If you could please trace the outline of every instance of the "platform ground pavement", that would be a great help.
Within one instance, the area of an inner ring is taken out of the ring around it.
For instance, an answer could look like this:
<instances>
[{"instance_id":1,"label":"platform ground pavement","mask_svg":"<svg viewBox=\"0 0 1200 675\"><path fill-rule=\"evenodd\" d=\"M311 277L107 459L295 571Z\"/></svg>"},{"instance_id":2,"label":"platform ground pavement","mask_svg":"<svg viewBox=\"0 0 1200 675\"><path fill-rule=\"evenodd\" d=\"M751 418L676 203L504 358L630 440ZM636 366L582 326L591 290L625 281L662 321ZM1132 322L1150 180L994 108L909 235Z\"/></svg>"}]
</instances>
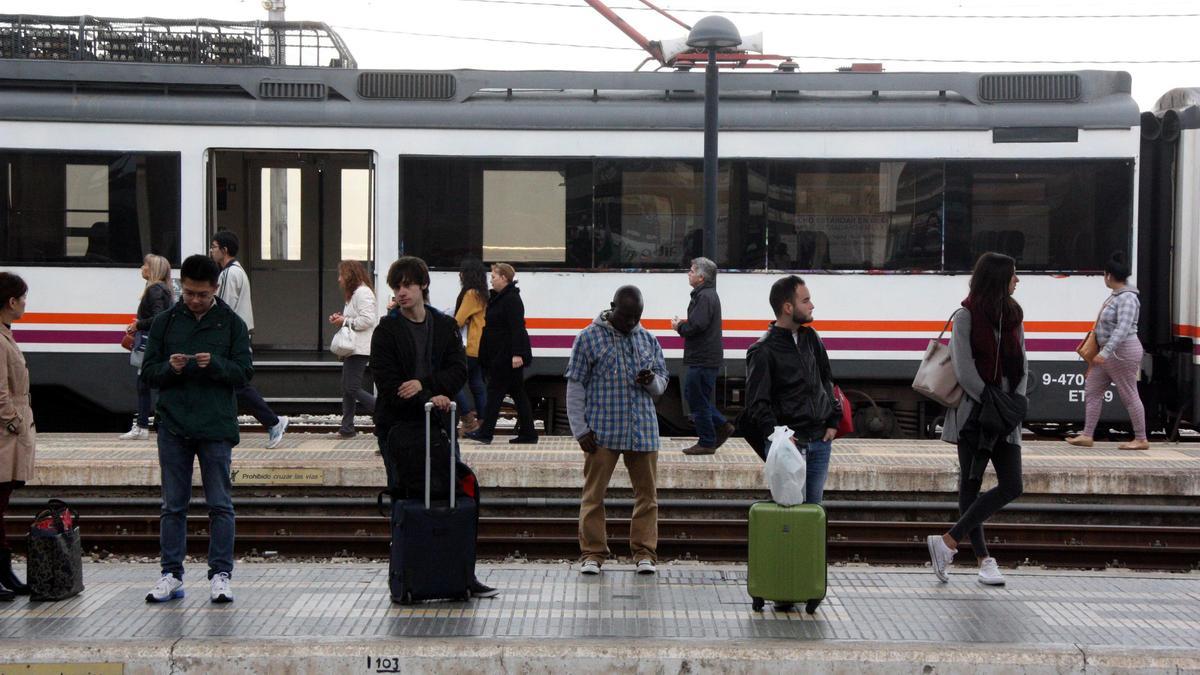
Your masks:
<instances>
[{"instance_id":1,"label":"platform ground pavement","mask_svg":"<svg viewBox=\"0 0 1200 675\"><path fill-rule=\"evenodd\" d=\"M1118 450L1115 443L1100 443L1092 448L1078 448L1057 441L1026 441L1023 450L1023 472L1026 494L1200 497L1200 443L1156 444L1146 452ZM898 492L956 492L958 468L955 446L935 440L840 439L834 443L827 491ZM382 464L373 435L344 440L329 434L288 434L279 448L265 450L265 435L246 433L234 451L234 467L250 475L263 475L285 469L303 470L312 484L341 487L376 486L382 483ZM67 486L151 486L159 484L155 438L145 441L118 441L115 434L41 434L39 440L34 485ZM543 437L537 445L509 445L501 439L489 446L463 441L461 451L485 487L524 488L580 488L582 484L582 453L570 437ZM680 451L694 442L694 438L663 437L658 466L658 487L665 489L760 490L762 486L762 462L741 439L733 439L714 456L686 456ZM612 485L628 488L627 473L619 466Z\"/></svg>"},{"instance_id":2,"label":"platform ground pavement","mask_svg":"<svg viewBox=\"0 0 1200 675\"><path fill-rule=\"evenodd\" d=\"M583 577L569 564L481 564L478 576L503 590L499 598L405 606L390 603L384 566L356 564L241 564L234 572L235 603L209 604L201 562L192 565L184 600L148 606L142 598L158 573L155 564L87 564L86 591L78 597L57 603L32 603L24 598L0 605L0 672L18 672L19 663L121 663L125 673L207 672L641 672L913 672L1200 672L1200 573L1164 574L1008 570L1008 587L985 587L975 582L973 569L954 570L949 584L939 584L929 570L851 566L830 568L828 596L813 617L798 612L752 611L744 566L664 565L657 576L637 576L629 566L611 565L599 577Z\"/></svg>"}]
</instances>

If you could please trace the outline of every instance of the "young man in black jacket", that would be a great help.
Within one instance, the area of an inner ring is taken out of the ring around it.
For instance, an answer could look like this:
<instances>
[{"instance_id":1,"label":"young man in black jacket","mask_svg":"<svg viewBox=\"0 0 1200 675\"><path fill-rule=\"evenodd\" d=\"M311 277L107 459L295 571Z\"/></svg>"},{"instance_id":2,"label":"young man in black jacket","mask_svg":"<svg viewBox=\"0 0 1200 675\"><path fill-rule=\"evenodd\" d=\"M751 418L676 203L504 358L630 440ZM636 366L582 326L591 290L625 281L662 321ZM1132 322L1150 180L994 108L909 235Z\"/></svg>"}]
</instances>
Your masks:
<instances>
[{"instance_id":1,"label":"young man in black jacket","mask_svg":"<svg viewBox=\"0 0 1200 675\"><path fill-rule=\"evenodd\" d=\"M424 434L424 404L430 401L439 411L448 411L453 397L467 383L466 355L455 319L440 312L428 304L429 273L427 265L420 258L405 256L392 263L385 280L394 293L396 307L380 321L373 334L371 345L371 367L378 393L374 415L375 431L384 461L389 490L401 484L397 459L390 453L387 441L389 432L397 425L411 426L416 433ZM500 593L476 580L471 583L470 591L474 597L494 597Z\"/></svg>"},{"instance_id":2,"label":"young man in black jacket","mask_svg":"<svg viewBox=\"0 0 1200 675\"><path fill-rule=\"evenodd\" d=\"M816 331L806 325L812 321L814 307L809 290L800 276L790 275L774 282L768 298L777 319L763 336L747 350L746 408L747 424L744 430L753 448L765 459L767 438L777 426L784 425L792 428L794 441L805 454L807 466L805 503L820 504L828 471L831 449L841 411L840 403L833 393L833 383L827 353Z\"/></svg>"}]
</instances>

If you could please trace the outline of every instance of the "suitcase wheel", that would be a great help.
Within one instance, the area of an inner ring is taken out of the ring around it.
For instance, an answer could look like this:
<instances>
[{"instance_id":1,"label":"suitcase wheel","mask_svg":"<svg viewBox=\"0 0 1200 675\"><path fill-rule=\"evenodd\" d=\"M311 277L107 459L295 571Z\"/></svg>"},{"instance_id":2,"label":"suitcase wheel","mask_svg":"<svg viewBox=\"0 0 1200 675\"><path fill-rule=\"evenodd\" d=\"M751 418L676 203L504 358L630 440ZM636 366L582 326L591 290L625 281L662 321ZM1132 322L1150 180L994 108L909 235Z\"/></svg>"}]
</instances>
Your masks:
<instances>
[{"instance_id":1,"label":"suitcase wheel","mask_svg":"<svg viewBox=\"0 0 1200 675\"><path fill-rule=\"evenodd\" d=\"M401 597L400 603L404 605L410 605L414 604L414 603L411 591L405 591Z\"/></svg>"},{"instance_id":2,"label":"suitcase wheel","mask_svg":"<svg viewBox=\"0 0 1200 675\"><path fill-rule=\"evenodd\" d=\"M752 600L752 607L753 611L758 612L762 612L765 606L765 602L763 598L755 597Z\"/></svg>"},{"instance_id":3,"label":"suitcase wheel","mask_svg":"<svg viewBox=\"0 0 1200 675\"><path fill-rule=\"evenodd\" d=\"M816 599L807 601L805 607L806 612L810 615L814 614L816 610L823 600L820 599Z\"/></svg>"}]
</instances>

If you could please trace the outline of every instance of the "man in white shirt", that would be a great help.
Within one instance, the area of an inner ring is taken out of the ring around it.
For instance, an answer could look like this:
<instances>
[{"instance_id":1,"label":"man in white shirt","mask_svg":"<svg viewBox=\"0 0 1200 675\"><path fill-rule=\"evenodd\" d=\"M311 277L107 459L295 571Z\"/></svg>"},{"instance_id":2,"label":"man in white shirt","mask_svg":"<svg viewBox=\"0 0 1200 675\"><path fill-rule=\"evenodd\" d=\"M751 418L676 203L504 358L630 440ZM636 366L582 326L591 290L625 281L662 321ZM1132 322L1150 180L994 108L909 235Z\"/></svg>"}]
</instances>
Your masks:
<instances>
[{"instance_id":1,"label":"man in white shirt","mask_svg":"<svg viewBox=\"0 0 1200 675\"><path fill-rule=\"evenodd\" d=\"M254 324L249 281L244 269L236 259L239 248L239 240L233 232L223 230L215 233L210 243L209 255L221 269L218 285L217 296L228 305L245 322L252 335ZM273 449L280 444L289 421L286 416L277 416L270 408L256 389L249 383L235 390L239 407L248 410L268 431L267 449Z\"/></svg>"}]
</instances>

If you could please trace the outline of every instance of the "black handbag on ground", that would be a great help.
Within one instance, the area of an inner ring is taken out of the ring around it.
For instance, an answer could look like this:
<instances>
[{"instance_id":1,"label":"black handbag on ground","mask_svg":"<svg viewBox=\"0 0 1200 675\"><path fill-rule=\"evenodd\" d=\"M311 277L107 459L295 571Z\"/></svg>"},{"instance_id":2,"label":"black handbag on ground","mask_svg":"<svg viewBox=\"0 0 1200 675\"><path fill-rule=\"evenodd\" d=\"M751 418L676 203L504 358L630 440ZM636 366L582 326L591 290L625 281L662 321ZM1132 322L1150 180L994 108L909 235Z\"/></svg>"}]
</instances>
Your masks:
<instances>
[{"instance_id":1,"label":"black handbag on ground","mask_svg":"<svg viewBox=\"0 0 1200 675\"><path fill-rule=\"evenodd\" d=\"M83 591L82 552L77 513L61 500L51 499L44 510L38 513L30 527L28 538L27 582L31 592L31 600L38 601L62 600L77 595Z\"/></svg>"}]
</instances>

